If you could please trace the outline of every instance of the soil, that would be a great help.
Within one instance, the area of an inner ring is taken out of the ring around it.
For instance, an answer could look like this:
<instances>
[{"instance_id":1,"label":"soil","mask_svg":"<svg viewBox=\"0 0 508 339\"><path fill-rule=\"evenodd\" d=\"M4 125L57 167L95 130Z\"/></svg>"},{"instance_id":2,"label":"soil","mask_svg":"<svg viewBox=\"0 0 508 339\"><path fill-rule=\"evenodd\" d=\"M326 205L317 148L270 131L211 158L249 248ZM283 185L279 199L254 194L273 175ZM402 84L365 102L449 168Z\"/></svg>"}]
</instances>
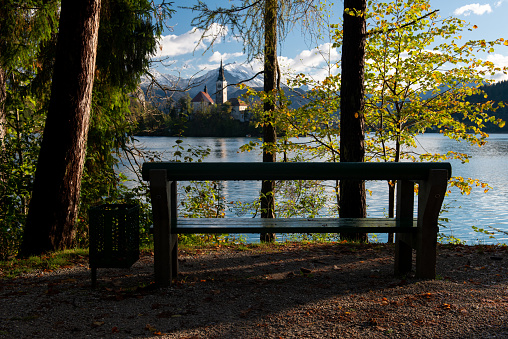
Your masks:
<instances>
[{"instance_id":1,"label":"soil","mask_svg":"<svg viewBox=\"0 0 508 339\"><path fill-rule=\"evenodd\" d=\"M246 248L240 246L181 249L180 254L180 274L171 287L157 288L153 282L153 256L147 252L129 269L98 269L98 287L92 290L87 259L61 269L40 271L14 279L2 278L0 288L0 338L265 338L508 338L508 249L503 246L438 245L437 280L417 280L413 274L393 276L394 246L386 244L318 244L288 243L283 245Z\"/></svg>"}]
</instances>

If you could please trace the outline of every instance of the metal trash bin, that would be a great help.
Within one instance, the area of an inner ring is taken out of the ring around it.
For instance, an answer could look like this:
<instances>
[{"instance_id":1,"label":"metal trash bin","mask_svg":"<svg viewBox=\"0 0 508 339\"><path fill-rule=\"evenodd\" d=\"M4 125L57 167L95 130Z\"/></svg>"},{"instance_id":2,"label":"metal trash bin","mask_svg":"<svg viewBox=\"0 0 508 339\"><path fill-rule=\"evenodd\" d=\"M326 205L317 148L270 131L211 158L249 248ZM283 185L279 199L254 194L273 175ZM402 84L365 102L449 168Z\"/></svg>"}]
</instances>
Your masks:
<instances>
[{"instance_id":1,"label":"metal trash bin","mask_svg":"<svg viewBox=\"0 0 508 339\"><path fill-rule=\"evenodd\" d=\"M89 265L91 269L92 277L92 287L96 288L97 268L130 268L139 258L139 206L134 204L104 204L89 209Z\"/></svg>"}]
</instances>

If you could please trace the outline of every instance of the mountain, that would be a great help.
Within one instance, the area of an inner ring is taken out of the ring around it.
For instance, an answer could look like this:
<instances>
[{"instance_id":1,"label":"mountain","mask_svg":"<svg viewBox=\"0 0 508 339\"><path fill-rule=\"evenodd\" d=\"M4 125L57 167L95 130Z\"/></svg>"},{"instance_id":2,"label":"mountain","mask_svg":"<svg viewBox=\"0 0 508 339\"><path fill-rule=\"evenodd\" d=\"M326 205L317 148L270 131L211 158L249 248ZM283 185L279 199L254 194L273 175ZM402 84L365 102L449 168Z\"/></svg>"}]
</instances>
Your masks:
<instances>
[{"instance_id":1,"label":"mountain","mask_svg":"<svg viewBox=\"0 0 508 339\"><path fill-rule=\"evenodd\" d=\"M219 73L219 68L209 71L201 76L189 79L180 78L154 70L151 73L159 86L153 84L150 78L143 76L140 86L147 99L159 103L165 101L170 96L172 100L177 101L188 93L192 99L195 96L206 87L211 97L215 100L215 93L216 83ZM247 91L237 88L234 84L242 83L257 90L262 90L264 78L262 74L255 76L257 72L248 66L243 64L233 63L224 65L224 75L228 85L227 89L228 99L236 98L245 93ZM283 85L285 92L295 102L290 106L293 108L300 107L305 101L298 97L306 91L300 89L292 90ZM167 95L160 87L164 87L168 90ZM146 94L151 88L152 94Z\"/></svg>"}]
</instances>

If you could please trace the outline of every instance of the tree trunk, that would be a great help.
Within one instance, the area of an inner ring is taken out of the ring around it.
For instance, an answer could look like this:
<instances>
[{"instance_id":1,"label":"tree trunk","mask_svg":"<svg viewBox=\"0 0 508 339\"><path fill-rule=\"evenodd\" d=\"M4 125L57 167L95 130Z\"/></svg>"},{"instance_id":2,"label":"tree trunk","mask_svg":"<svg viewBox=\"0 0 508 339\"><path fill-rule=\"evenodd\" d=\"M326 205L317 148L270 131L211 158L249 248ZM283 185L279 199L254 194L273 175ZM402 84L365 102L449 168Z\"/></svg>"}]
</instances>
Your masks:
<instances>
[{"instance_id":1,"label":"tree trunk","mask_svg":"<svg viewBox=\"0 0 508 339\"><path fill-rule=\"evenodd\" d=\"M50 102L34 182L34 187L20 252L20 256L36 255L49 251L66 248L72 245L74 233L73 229L78 207L83 164L85 159L87 136L90 118L90 110L99 23L100 0L62 0L59 30Z\"/></svg>"},{"instance_id":2,"label":"tree trunk","mask_svg":"<svg viewBox=\"0 0 508 339\"><path fill-rule=\"evenodd\" d=\"M349 15L345 9L353 9L360 13L365 14L366 8L366 0L344 0L344 6L345 10L344 15L341 72L341 89L340 110L341 114L340 129L340 162L364 162L364 117L363 113L364 103L364 64L366 33L365 15ZM361 218L366 217L366 207L365 184L363 180L340 180L340 199L339 214L341 218ZM364 242L368 241L367 234L363 233L356 234L341 234L341 238Z\"/></svg>"},{"instance_id":3,"label":"tree trunk","mask_svg":"<svg viewBox=\"0 0 508 339\"><path fill-rule=\"evenodd\" d=\"M0 65L0 144L4 139L6 134L6 130L7 122L5 108L5 102L7 93L6 88L6 73L4 69L3 70L2 65Z\"/></svg>"},{"instance_id":4,"label":"tree trunk","mask_svg":"<svg viewBox=\"0 0 508 339\"><path fill-rule=\"evenodd\" d=\"M7 75L5 70L5 66L2 61L2 53L3 47L2 49L0 45L0 143L2 143L5 137L6 131L6 124L7 122L5 108L5 102L7 94L7 90L6 83L7 79L6 77ZM0 18L4 18L6 14L4 11L5 9L5 5L4 1L0 1ZM0 20L0 31L2 31L2 20Z\"/></svg>"},{"instance_id":5,"label":"tree trunk","mask_svg":"<svg viewBox=\"0 0 508 339\"><path fill-rule=\"evenodd\" d=\"M276 85L277 55L276 45L277 43L277 0L266 0L265 5L265 16L264 20L265 28L264 69L264 92L271 95L275 96ZM276 162L276 153L275 148L277 139L276 134L274 117L275 101L264 103L264 118L263 135L264 139L263 156L263 162ZM261 218L275 218L274 212L275 204L274 197L275 181L263 181L262 184L260 203L261 203ZM275 233L266 233L260 235L260 241L275 241Z\"/></svg>"}]
</instances>

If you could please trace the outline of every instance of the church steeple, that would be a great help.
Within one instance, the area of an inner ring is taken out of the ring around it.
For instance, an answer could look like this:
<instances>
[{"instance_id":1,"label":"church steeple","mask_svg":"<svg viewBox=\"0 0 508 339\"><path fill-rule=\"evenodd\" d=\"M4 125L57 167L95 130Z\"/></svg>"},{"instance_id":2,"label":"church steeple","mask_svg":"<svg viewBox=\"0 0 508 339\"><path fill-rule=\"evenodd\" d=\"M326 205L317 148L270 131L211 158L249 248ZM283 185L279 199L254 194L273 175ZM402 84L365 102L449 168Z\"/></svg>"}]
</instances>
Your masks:
<instances>
[{"instance_id":1,"label":"church steeple","mask_svg":"<svg viewBox=\"0 0 508 339\"><path fill-rule=\"evenodd\" d=\"M219 73L217 81L225 81L224 71L222 62L222 58L221 60L221 64L219 69Z\"/></svg>"},{"instance_id":2,"label":"church steeple","mask_svg":"<svg viewBox=\"0 0 508 339\"><path fill-rule=\"evenodd\" d=\"M218 105L223 104L228 100L227 97L227 83L225 77L224 70L222 62L222 58L221 60L221 64L219 70L219 74L216 83L216 104Z\"/></svg>"}]
</instances>

